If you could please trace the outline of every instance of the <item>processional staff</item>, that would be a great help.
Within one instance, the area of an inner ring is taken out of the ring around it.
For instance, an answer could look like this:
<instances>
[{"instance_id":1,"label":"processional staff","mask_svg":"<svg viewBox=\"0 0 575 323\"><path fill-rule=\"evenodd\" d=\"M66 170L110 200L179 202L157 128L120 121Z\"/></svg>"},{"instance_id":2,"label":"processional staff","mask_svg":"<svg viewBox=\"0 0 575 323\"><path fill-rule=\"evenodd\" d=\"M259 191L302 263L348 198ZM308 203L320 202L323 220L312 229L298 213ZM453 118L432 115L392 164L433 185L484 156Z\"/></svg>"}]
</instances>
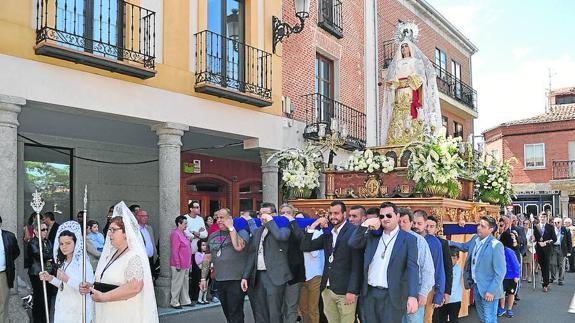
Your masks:
<instances>
[{"instance_id":1,"label":"processional staff","mask_svg":"<svg viewBox=\"0 0 575 323\"><path fill-rule=\"evenodd\" d=\"M45 204L41 197L41 193L36 190L32 195L32 200L30 204L33 210L35 211L36 215L37 228L39 245L41 272L45 271L44 261L43 243L41 235L41 223L40 214ZM49 310L47 296L47 292L46 281L42 280L43 291L46 322L50 322L49 315Z\"/></svg>"},{"instance_id":2,"label":"processional staff","mask_svg":"<svg viewBox=\"0 0 575 323\"><path fill-rule=\"evenodd\" d=\"M82 282L86 282L86 247L87 239L86 241L87 233L86 225L87 217L87 185L85 185L83 201L83 221L82 225L83 239L82 262ZM82 295L82 323L86 323L86 316L87 308L86 295Z\"/></svg>"}]
</instances>

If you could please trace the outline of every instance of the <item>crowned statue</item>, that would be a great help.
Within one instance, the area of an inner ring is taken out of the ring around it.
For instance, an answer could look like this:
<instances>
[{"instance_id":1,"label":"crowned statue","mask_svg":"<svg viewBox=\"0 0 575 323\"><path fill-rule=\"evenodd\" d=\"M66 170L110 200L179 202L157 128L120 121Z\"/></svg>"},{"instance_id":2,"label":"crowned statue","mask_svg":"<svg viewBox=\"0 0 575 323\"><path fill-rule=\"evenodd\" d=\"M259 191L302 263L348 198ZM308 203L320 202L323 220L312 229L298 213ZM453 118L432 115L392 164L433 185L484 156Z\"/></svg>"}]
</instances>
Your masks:
<instances>
[{"instance_id":1,"label":"crowned statue","mask_svg":"<svg viewBox=\"0 0 575 323\"><path fill-rule=\"evenodd\" d=\"M442 124L435 69L430 61L415 44L419 31L416 23L400 22L395 31L396 53L390 64L384 77L385 83L382 113L382 128L381 144L387 146L396 146L407 145L421 139L425 133L434 133L440 130Z\"/></svg>"}]
</instances>

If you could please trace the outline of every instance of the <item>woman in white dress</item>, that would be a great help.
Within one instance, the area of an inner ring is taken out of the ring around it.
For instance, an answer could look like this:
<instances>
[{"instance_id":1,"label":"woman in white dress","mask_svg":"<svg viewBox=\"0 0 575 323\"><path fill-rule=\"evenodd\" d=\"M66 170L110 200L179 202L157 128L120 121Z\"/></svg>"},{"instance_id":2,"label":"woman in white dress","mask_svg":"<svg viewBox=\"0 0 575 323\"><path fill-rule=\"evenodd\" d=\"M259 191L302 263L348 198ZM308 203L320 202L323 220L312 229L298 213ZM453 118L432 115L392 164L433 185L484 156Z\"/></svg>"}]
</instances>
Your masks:
<instances>
[{"instance_id":1,"label":"woman in white dress","mask_svg":"<svg viewBox=\"0 0 575 323\"><path fill-rule=\"evenodd\" d=\"M54 313L54 323L73 323L82 322L82 297L86 296L80 294L79 287L82 281L82 256L83 242L80 224L75 221L68 221L59 226L54 240L58 242L58 247L53 249L54 260L59 266L55 277L46 272L40 272L40 279L47 281L58 288L58 292L56 297ZM91 322L92 316L92 300L88 297L86 297L86 322ZM86 281L93 282L94 278L93 269L89 262L86 258Z\"/></svg>"},{"instance_id":2,"label":"woman in white dress","mask_svg":"<svg viewBox=\"0 0 575 323\"><path fill-rule=\"evenodd\" d=\"M95 283L90 289L90 293L94 302L94 323L155 323L159 322L151 274L143 239L139 231L137 221L124 202L119 202L114 209L114 213L109 226L106 241L95 274Z\"/></svg>"}]
</instances>

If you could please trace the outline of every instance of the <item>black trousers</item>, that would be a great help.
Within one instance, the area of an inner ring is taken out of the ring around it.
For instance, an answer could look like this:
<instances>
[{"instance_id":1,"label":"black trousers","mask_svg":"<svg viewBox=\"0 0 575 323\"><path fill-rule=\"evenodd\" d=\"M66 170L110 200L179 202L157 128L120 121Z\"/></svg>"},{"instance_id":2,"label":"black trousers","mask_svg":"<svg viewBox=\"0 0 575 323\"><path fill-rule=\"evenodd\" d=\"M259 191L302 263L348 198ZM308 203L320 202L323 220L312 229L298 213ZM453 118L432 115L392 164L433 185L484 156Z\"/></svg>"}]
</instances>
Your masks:
<instances>
[{"instance_id":1,"label":"black trousers","mask_svg":"<svg viewBox=\"0 0 575 323\"><path fill-rule=\"evenodd\" d=\"M363 309L366 322L373 323L392 323L401 322L403 316L406 312L406 308L398 309L394 307L391 301L391 296L389 293L388 289L381 289L368 286L368 292L364 300L364 304Z\"/></svg>"},{"instance_id":2,"label":"black trousers","mask_svg":"<svg viewBox=\"0 0 575 323\"><path fill-rule=\"evenodd\" d=\"M231 281L217 281L219 298L222 306L223 311L228 323L244 323L244 306L245 294L241 288L240 280L233 280Z\"/></svg>"},{"instance_id":3,"label":"black trousers","mask_svg":"<svg viewBox=\"0 0 575 323\"><path fill-rule=\"evenodd\" d=\"M568 257L569 267L569 272L575 272L575 247L574 247L571 252L571 256Z\"/></svg>"},{"instance_id":4,"label":"black trousers","mask_svg":"<svg viewBox=\"0 0 575 323\"><path fill-rule=\"evenodd\" d=\"M189 278L189 294L190 298L194 303L197 301L200 289L199 288L199 284L201 277L201 270L197 265L194 260L194 255L192 255L192 260Z\"/></svg>"},{"instance_id":5,"label":"black trousers","mask_svg":"<svg viewBox=\"0 0 575 323\"><path fill-rule=\"evenodd\" d=\"M542 286L546 288L549 284L550 264L550 250L543 250L539 249L537 252L539 265L540 265L543 282Z\"/></svg>"},{"instance_id":6,"label":"black trousers","mask_svg":"<svg viewBox=\"0 0 575 323\"><path fill-rule=\"evenodd\" d=\"M461 302L453 302L455 303L451 303L445 304L437 309L434 313L437 312L438 314L438 319L440 323L458 323L458 316L461 306Z\"/></svg>"},{"instance_id":7,"label":"black trousers","mask_svg":"<svg viewBox=\"0 0 575 323\"><path fill-rule=\"evenodd\" d=\"M29 275L29 276L33 291L33 307L32 309L33 323L46 323L46 318L44 301L43 286L42 281L40 280L38 275ZM47 284L47 295L49 307L51 302L52 294L49 283L45 283Z\"/></svg>"},{"instance_id":8,"label":"black trousers","mask_svg":"<svg viewBox=\"0 0 575 323\"><path fill-rule=\"evenodd\" d=\"M267 271L257 271L255 286L253 287L253 291L250 295L250 300L255 319L255 323L273 323L282 322L282 308L285 289L285 285L277 286L273 284L268 275ZM253 302L251 299L253 296Z\"/></svg>"}]
</instances>

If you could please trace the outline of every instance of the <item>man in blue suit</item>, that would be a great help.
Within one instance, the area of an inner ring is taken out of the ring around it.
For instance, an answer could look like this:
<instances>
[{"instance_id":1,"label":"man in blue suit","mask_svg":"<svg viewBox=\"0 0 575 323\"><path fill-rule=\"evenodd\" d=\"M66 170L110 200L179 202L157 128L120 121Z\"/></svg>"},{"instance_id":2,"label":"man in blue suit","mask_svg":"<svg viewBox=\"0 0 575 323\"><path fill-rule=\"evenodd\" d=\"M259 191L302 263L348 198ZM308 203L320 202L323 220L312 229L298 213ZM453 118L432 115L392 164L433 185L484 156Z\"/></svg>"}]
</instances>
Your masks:
<instances>
[{"instance_id":1,"label":"man in blue suit","mask_svg":"<svg viewBox=\"0 0 575 323\"><path fill-rule=\"evenodd\" d=\"M473 288L474 298L479 318L482 323L488 323L497 322L497 308L498 300L504 296L502 284L506 271L506 264L503 244L492 236L493 231L497 229L497 224L492 217L483 216L480 220L477 229L477 234L472 237L468 242L462 243L449 241L450 246L455 246L466 252L470 253L466 260L463 273L465 289Z\"/></svg>"},{"instance_id":2,"label":"man in blue suit","mask_svg":"<svg viewBox=\"0 0 575 323\"><path fill-rule=\"evenodd\" d=\"M405 313L412 314L418 310L418 270L417 260L418 256L417 241L415 237L399 228L399 215L394 203L384 202L380 207L379 217L366 220L363 224L356 229L349 241L349 245L364 252L362 297L364 297L363 308L366 321L371 323L400 322ZM384 232L374 233L382 228Z\"/></svg>"}]
</instances>

